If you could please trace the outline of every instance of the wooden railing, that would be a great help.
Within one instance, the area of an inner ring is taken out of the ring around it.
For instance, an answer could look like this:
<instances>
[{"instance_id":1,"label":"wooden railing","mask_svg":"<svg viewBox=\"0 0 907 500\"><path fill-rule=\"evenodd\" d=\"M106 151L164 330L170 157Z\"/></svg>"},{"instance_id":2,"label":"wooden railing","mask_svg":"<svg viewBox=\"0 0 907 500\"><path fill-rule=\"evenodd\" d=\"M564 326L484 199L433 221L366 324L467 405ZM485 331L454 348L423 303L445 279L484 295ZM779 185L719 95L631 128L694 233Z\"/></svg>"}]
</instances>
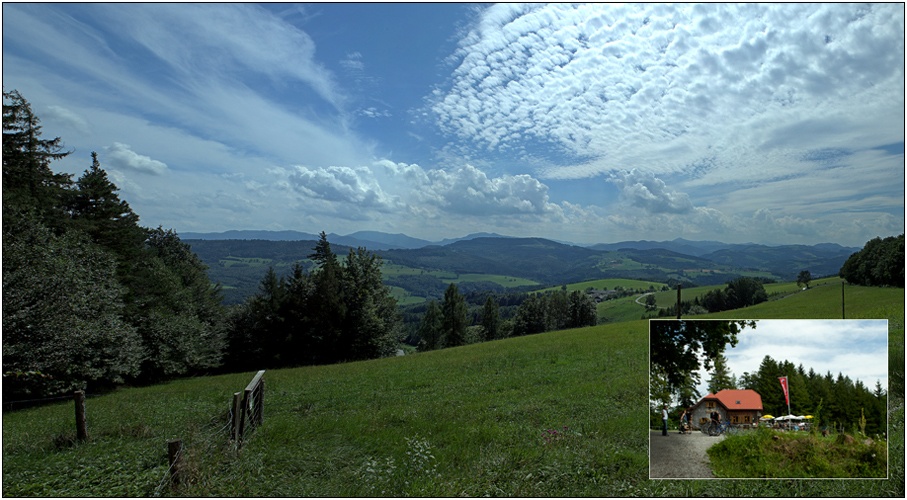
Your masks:
<instances>
[{"instance_id":1,"label":"wooden railing","mask_svg":"<svg viewBox=\"0 0 907 500\"><path fill-rule=\"evenodd\" d=\"M233 397L232 426L232 437L237 447L241 447L242 441L247 431L261 425L263 421L263 404L265 388L264 370L260 370L254 377L242 393L236 392Z\"/></svg>"}]
</instances>

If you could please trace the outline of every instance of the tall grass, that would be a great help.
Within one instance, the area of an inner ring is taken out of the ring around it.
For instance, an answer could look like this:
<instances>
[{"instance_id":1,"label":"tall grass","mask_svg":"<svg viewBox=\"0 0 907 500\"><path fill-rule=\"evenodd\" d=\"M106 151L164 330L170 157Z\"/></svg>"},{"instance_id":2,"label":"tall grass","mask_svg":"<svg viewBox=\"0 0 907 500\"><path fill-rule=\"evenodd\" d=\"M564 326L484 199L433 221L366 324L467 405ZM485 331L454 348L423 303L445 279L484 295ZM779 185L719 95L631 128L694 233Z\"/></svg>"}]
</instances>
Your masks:
<instances>
[{"instance_id":1,"label":"tall grass","mask_svg":"<svg viewBox=\"0 0 907 500\"><path fill-rule=\"evenodd\" d=\"M708 453L716 475L720 477L749 478L884 478L888 476L887 464L888 454L887 443L883 440L871 440L858 439L852 444L841 443L835 435L826 437L812 433L780 433L765 427L754 432L746 432L741 435L729 437L709 448Z\"/></svg>"}]
</instances>

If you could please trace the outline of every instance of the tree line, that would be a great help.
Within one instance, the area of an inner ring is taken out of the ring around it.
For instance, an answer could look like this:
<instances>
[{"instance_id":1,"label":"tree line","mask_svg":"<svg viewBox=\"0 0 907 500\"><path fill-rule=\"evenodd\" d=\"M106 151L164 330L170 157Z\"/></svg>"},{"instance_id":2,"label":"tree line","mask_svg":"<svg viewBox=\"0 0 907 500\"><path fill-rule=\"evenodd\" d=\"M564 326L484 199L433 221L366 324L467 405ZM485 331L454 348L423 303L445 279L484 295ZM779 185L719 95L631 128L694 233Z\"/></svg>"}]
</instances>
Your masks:
<instances>
[{"instance_id":1,"label":"tree line","mask_svg":"<svg viewBox=\"0 0 907 500\"><path fill-rule=\"evenodd\" d=\"M332 251L323 233L311 257L317 266L308 272L298 261L287 276L278 278L272 268L261 281L259 294L228 310L222 304L221 286L211 284L205 264L173 230L144 227L102 167L96 153L91 154L91 164L79 178L52 172L51 163L69 155L60 138L42 139L40 121L18 91L3 92L3 385L5 398L30 399L51 396L79 389L97 390L123 383L148 384L181 375L366 359L392 354L402 336L396 302L382 282L379 258L362 248L351 250L342 263Z\"/></svg>"},{"instance_id":2,"label":"tree line","mask_svg":"<svg viewBox=\"0 0 907 500\"><path fill-rule=\"evenodd\" d=\"M764 282L771 282L775 280L765 280L749 277L739 277L727 282L725 288L712 290L689 301L680 301L681 315L694 315L718 312L752 306L768 300L768 295L764 287ZM678 305L674 304L658 311L657 317L676 317Z\"/></svg>"},{"instance_id":3,"label":"tree line","mask_svg":"<svg viewBox=\"0 0 907 500\"><path fill-rule=\"evenodd\" d=\"M539 294L508 294L500 299L490 292L469 292L472 297L486 297L479 320L475 321L469 312L466 297L460 293L457 284L451 283L447 288L440 304L434 300L429 301L412 340L416 342L420 351L426 351L549 331L597 325L597 311L594 303L586 293L578 290L568 293L564 290ZM512 300L519 303L511 320L503 320L501 313L501 304L510 304Z\"/></svg>"},{"instance_id":4,"label":"tree line","mask_svg":"<svg viewBox=\"0 0 907 500\"><path fill-rule=\"evenodd\" d=\"M230 310L227 331L227 354L224 360L224 370L231 371L331 363L369 359L393 355L404 336L396 301L382 280L380 258L364 248L351 249L342 263L333 252L323 231L312 255L307 256L317 264L309 273L298 261L287 276L278 277L271 267L261 281L259 292Z\"/></svg>"},{"instance_id":5,"label":"tree line","mask_svg":"<svg viewBox=\"0 0 907 500\"><path fill-rule=\"evenodd\" d=\"M882 239L877 237L867 242L862 250L851 255L841 268L839 276L851 283L866 286L888 286L904 288L905 279L905 234L896 237L892 236Z\"/></svg>"},{"instance_id":6,"label":"tree line","mask_svg":"<svg viewBox=\"0 0 907 500\"><path fill-rule=\"evenodd\" d=\"M143 383L220 365L224 340L223 310L220 304L219 287L210 285L203 262L170 230L143 227L126 201L119 199L118 190L101 167L96 153L91 154L91 164L75 182L70 174L53 173L50 163L68 156L60 139L42 139L40 121L18 91L3 92L3 364L5 397L36 397L124 382Z\"/></svg>"},{"instance_id":7,"label":"tree line","mask_svg":"<svg viewBox=\"0 0 907 500\"><path fill-rule=\"evenodd\" d=\"M835 376L829 371L825 375L815 372L812 368L806 369L802 364L795 366L791 361L777 361L766 355L755 373L744 373L737 377L727 369L725 357L719 356L710 375L708 391L712 393L727 389L752 389L761 395L763 406L763 413L778 416L788 414L788 406L778 378L787 377L791 412L798 415L814 415L813 426L820 427L844 426L848 430L865 419L865 434L884 434L887 430L887 394L878 380L874 388L868 388L859 380L854 380L840 373Z\"/></svg>"},{"instance_id":8,"label":"tree line","mask_svg":"<svg viewBox=\"0 0 907 500\"><path fill-rule=\"evenodd\" d=\"M739 333L745 328L758 330L758 321L726 320L655 320L650 323L650 419L654 422L661 421L660 405L678 401L678 408L689 408L705 396L697 390L700 380L698 370L703 366L708 372L707 391L713 394L725 389L749 389L761 394L764 414L777 416L786 415L789 411L778 377L788 376L790 410L799 415L814 415L813 424L815 428L842 426L849 430L863 422L866 434L885 433L887 428L887 393L878 381L872 390L840 373L835 378L830 371L824 375L788 361L777 361L766 355L755 373L744 372L739 377L729 371L724 351L737 345Z\"/></svg>"}]
</instances>

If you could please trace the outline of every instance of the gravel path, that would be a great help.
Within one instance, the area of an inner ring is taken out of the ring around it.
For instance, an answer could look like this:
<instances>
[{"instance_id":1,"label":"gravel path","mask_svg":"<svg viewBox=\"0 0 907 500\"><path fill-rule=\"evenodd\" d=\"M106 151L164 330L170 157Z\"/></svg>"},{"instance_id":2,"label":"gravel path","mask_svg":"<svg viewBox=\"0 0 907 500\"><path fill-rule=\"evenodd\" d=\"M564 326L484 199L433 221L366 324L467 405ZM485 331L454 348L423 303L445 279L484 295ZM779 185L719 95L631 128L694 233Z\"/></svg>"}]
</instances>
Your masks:
<instances>
[{"instance_id":1,"label":"gravel path","mask_svg":"<svg viewBox=\"0 0 907 500\"><path fill-rule=\"evenodd\" d=\"M649 475L650 479L661 478L714 478L709 463L709 459L706 451L709 447L723 439L724 435L714 437L708 436L698 431L688 434L680 435L676 430L668 432L668 436L663 436L660 431L650 431L649 460Z\"/></svg>"}]
</instances>

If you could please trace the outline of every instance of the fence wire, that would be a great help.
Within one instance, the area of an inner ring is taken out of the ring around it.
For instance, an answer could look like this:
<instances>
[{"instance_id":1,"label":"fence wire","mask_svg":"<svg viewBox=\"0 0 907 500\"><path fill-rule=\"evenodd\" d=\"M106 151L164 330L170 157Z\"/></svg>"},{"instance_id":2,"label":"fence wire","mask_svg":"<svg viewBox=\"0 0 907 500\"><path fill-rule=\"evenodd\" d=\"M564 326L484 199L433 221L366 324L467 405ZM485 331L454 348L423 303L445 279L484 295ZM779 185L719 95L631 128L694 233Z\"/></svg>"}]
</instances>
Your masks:
<instances>
[{"instance_id":1,"label":"fence wire","mask_svg":"<svg viewBox=\"0 0 907 500\"><path fill-rule=\"evenodd\" d=\"M165 472L163 477L157 488L152 496L155 497L159 497L161 492L166 485L171 481L171 472L175 466L179 464L182 457L182 453L185 448L185 446L181 443L180 447L175 456L172 464L168 468Z\"/></svg>"}]
</instances>

